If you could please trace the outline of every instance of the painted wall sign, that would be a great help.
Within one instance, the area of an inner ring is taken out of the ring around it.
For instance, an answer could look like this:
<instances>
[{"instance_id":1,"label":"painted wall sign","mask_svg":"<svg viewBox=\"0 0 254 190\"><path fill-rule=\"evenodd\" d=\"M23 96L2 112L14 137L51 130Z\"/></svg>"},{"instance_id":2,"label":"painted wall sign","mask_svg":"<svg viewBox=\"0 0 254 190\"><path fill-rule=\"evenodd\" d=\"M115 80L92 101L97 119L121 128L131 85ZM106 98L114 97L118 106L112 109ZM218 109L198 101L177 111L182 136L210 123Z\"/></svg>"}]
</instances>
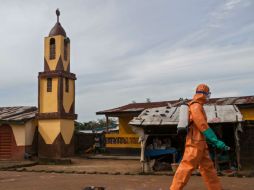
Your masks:
<instances>
[{"instance_id":1,"label":"painted wall sign","mask_svg":"<svg viewBox=\"0 0 254 190\"><path fill-rule=\"evenodd\" d=\"M114 148L112 147L119 148L140 148L140 143L138 142L139 138L137 135L133 134L126 134L122 135L118 134L106 134L106 147Z\"/></svg>"}]
</instances>

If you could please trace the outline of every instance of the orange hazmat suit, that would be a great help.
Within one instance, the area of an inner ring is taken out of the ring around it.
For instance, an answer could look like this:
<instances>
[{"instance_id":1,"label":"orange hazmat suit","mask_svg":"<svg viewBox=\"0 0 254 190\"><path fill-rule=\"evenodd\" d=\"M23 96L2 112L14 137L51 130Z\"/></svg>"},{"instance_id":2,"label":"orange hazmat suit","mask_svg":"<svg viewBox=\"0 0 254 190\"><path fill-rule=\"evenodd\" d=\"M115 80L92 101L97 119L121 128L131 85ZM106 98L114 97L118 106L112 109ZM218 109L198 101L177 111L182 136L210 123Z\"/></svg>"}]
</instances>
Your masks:
<instances>
[{"instance_id":1,"label":"orange hazmat suit","mask_svg":"<svg viewBox=\"0 0 254 190\"><path fill-rule=\"evenodd\" d=\"M210 158L205 136L204 136L203 132L209 129L205 112L202 106L206 103L208 94L210 94L209 88L206 84L202 84L197 87L196 92L193 99L189 104L190 118L190 122L191 124L188 131L186 139L185 148L184 154L181 162L174 176L172 184L169 190L182 190L187 183L193 171L198 168L204 180L208 190L220 190L222 189L220 181L218 177L212 161Z\"/></svg>"}]
</instances>

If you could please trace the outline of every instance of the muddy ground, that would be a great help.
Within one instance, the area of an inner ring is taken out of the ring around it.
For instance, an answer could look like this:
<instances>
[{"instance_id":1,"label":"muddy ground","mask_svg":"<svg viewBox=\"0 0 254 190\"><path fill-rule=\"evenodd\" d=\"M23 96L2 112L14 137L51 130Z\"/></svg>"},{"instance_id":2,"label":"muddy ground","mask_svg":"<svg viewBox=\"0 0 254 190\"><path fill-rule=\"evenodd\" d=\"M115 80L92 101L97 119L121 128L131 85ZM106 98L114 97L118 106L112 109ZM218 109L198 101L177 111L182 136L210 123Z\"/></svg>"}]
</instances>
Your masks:
<instances>
[{"instance_id":1,"label":"muddy ground","mask_svg":"<svg viewBox=\"0 0 254 190\"><path fill-rule=\"evenodd\" d=\"M168 190L173 177L169 175L174 173L169 171L162 173L153 173L156 175L139 175L141 171L141 165L139 160L126 160L104 159L95 159L73 158L73 164L69 165L39 165L27 166L27 163L24 163L24 167L10 168L10 170L16 170L14 171L0 171L0 190L69 190L81 190L88 186L101 186L106 187L106 190ZM220 177L225 190L252 190L254 186L254 178L241 177L243 178L235 177L228 177ZM192 176L190 181L185 189L186 190L204 190L206 189L202 181L202 178L198 176ZM0 162L0 166L19 165L23 163Z\"/></svg>"},{"instance_id":2,"label":"muddy ground","mask_svg":"<svg viewBox=\"0 0 254 190\"><path fill-rule=\"evenodd\" d=\"M56 173L32 172L1 171L0 172L0 190L82 190L84 187L93 185L94 186L101 186L106 187L106 190L168 190L169 185L172 180L172 176L159 176L149 175L145 176L139 175L107 175L75 174ZM220 178L222 182L224 190L252 190L254 186L254 178L221 177ZM185 190L205 190L205 188L201 177L196 176L192 176Z\"/></svg>"},{"instance_id":3,"label":"muddy ground","mask_svg":"<svg viewBox=\"0 0 254 190\"><path fill-rule=\"evenodd\" d=\"M115 174L117 173L124 174L128 173L133 174L137 174L141 172L142 170L141 164L139 160L124 160L102 159L85 159L73 158L72 161L73 163L70 165L37 165L30 167L25 167L27 171L47 171L68 172L81 172L92 173L111 174Z\"/></svg>"}]
</instances>

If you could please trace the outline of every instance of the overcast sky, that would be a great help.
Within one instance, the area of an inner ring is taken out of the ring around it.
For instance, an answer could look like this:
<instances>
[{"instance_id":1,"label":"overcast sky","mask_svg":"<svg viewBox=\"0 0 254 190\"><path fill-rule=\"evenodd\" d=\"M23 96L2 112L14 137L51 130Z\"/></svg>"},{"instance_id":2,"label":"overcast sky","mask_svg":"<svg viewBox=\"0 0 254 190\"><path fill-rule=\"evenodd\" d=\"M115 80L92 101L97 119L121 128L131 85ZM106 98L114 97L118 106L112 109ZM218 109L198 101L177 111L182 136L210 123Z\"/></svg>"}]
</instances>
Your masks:
<instances>
[{"instance_id":1,"label":"overcast sky","mask_svg":"<svg viewBox=\"0 0 254 190\"><path fill-rule=\"evenodd\" d=\"M45 0L41 1L29 0L0 0L0 33L1 37L0 50L0 106L37 105L37 80L38 72L43 71L44 39L56 22L55 9L59 8L61 12L60 21L71 41L71 71L77 75L76 88L76 111L79 116L78 121L87 121L97 119L95 112L127 104L133 101L142 102L149 98L153 101L175 100L181 97L188 98L192 97L195 87L199 83L206 83L210 85L213 97L243 96L254 95L254 0L248 0L95 0Z\"/></svg>"}]
</instances>

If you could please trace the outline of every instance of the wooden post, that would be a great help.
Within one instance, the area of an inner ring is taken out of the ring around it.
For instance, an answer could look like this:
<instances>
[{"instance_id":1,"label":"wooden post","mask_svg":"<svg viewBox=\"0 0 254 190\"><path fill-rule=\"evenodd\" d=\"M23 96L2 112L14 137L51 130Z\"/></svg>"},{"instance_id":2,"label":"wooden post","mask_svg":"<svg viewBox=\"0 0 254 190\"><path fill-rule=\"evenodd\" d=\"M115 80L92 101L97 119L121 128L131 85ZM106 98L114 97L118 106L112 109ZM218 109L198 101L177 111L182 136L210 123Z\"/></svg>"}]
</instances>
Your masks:
<instances>
[{"instance_id":1,"label":"wooden post","mask_svg":"<svg viewBox=\"0 0 254 190\"><path fill-rule=\"evenodd\" d=\"M173 163L176 163L176 153L174 153L173 156Z\"/></svg>"},{"instance_id":2,"label":"wooden post","mask_svg":"<svg viewBox=\"0 0 254 190\"><path fill-rule=\"evenodd\" d=\"M240 140L238 134L238 130L239 132L243 132L243 130L241 124L242 123L238 123L236 127L234 128L235 132L234 130L235 147L237 162L238 167L238 171L242 170L241 169L240 156L240 142L239 142Z\"/></svg>"},{"instance_id":3,"label":"wooden post","mask_svg":"<svg viewBox=\"0 0 254 190\"><path fill-rule=\"evenodd\" d=\"M106 114L106 133L108 133L109 120L108 116Z\"/></svg>"}]
</instances>

